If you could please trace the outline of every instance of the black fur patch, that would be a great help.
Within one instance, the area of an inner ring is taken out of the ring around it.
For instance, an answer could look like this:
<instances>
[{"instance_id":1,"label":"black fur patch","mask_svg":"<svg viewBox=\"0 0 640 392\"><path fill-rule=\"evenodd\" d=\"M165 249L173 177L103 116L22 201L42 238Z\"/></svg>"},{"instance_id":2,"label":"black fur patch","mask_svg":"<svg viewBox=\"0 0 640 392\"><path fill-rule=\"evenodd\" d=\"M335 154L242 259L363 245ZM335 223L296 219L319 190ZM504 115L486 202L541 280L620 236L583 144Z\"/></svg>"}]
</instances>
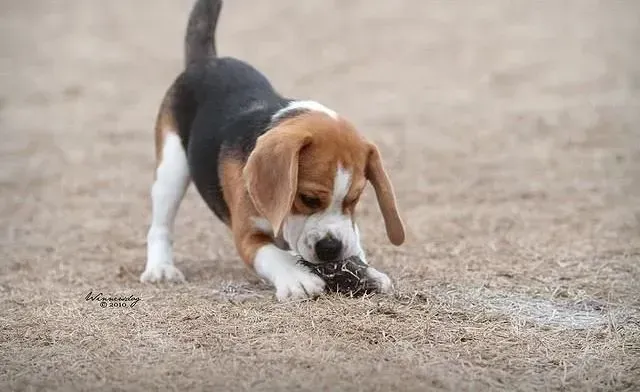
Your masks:
<instances>
[{"instance_id":1,"label":"black fur patch","mask_svg":"<svg viewBox=\"0 0 640 392\"><path fill-rule=\"evenodd\" d=\"M269 125L269 129L274 127L280 124L286 120L293 118L306 113L310 112L310 110L305 108L297 108L288 110L272 119Z\"/></svg>"}]
</instances>

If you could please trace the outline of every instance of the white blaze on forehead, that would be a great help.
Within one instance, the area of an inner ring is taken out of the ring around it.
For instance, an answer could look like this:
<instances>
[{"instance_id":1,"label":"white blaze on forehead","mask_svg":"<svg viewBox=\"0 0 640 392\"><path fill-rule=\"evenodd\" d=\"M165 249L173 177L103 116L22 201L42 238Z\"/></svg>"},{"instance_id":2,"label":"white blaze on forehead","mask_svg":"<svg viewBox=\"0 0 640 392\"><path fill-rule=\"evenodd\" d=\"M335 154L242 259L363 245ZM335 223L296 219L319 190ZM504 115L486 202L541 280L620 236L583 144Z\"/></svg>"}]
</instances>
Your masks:
<instances>
[{"instance_id":1,"label":"white blaze on forehead","mask_svg":"<svg viewBox=\"0 0 640 392\"><path fill-rule=\"evenodd\" d=\"M352 180L352 172L338 164L334 179L331 199L326 209L310 215L292 215L287 217L283 229L284 238L296 253L301 255L305 260L316 263L320 262L315 252L315 246L317 242L329 234L339 240L343 246L341 257L345 258L356 255L363 256L363 252L360 245L358 233L356 232L350 215L343 213L342 206L351 186Z\"/></svg>"},{"instance_id":2,"label":"white blaze on forehead","mask_svg":"<svg viewBox=\"0 0 640 392\"><path fill-rule=\"evenodd\" d=\"M341 211L343 202L348 193L349 189L350 189L352 176L350 171L345 169L339 164L336 171L336 175L334 179L333 191L332 195L331 202L328 209L334 211Z\"/></svg>"},{"instance_id":3,"label":"white blaze on forehead","mask_svg":"<svg viewBox=\"0 0 640 392\"><path fill-rule=\"evenodd\" d=\"M280 110L273 115L272 119L275 120L285 115L289 112L297 110L307 110L320 112L324 113L328 115L334 119L338 119L338 114L333 110L315 101L307 100L291 101L286 107Z\"/></svg>"}]
</instances>

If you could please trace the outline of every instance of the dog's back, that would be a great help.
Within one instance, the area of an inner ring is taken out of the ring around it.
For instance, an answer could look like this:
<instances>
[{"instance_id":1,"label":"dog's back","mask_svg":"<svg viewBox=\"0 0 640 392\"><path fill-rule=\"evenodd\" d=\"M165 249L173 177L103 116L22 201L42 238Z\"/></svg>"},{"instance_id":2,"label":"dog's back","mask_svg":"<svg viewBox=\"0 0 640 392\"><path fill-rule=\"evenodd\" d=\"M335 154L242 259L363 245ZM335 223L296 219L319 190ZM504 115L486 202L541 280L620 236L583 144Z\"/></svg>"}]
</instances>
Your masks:
<instances>
[{"instance_id":1,"label":"dog's back","mask_svg":"<svg viewBox=\"0 0 640 392\"><path fill-rule=\"evenodd\" d=\"M190 15L185 38L185 68L172 87L173 104L172 111L178 123L178 131L187 155L191 177L197 189L209 206L221 220L228 222L229 214L222 192L218 166L222 158L221 154L231 154L244 163L253 147L257 136L267 130L273 114L287 105L288 101L276 92L266 77L246 62L230 57L218 57L215 36L216 27L222 4L221 0L197 0Z\"/></svg>"}]
</instances>

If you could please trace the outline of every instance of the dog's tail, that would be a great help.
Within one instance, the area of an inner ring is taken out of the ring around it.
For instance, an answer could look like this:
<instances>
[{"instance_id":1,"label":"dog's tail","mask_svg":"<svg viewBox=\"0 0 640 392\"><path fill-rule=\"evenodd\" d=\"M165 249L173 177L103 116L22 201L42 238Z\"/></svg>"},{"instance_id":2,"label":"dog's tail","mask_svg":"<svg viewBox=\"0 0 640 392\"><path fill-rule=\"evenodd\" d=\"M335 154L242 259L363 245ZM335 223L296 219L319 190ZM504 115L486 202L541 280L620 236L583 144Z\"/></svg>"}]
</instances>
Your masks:
<instances>
[{"instance_id":1,"label":"dog's tail","mask_svg":"<svg viewBox=\"0 0 640 392\"><path fill-rule=\"evenodd\" d=\"M213 57L217 55L215 36L216 27L222 4L222 0L196 0L189 17L188 22L185 39L185 64L187 67L191 63Z\"/></svg>"}]
</instances>

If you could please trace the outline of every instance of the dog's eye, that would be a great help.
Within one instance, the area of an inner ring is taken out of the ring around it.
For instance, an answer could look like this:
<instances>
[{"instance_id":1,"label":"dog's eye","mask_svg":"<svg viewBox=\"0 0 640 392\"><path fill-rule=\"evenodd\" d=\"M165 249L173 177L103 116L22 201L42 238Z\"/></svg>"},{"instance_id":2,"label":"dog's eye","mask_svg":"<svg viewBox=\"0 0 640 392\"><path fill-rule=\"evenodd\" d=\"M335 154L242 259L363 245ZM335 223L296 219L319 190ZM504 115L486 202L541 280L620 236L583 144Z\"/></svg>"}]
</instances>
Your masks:
<instances>
[{"instance_id":1,"label":"dog's eye","mask_svg":"<svg viewBox=\"0 0 640 392\"><path fill-rule=\"evenodd\" d=\"M312 196L301 194L300 193L299 197L303 204L305 204L308 208L315 209L320 207L321 205L321 201L319 198Z\"/></svg>"}]
</instances>

